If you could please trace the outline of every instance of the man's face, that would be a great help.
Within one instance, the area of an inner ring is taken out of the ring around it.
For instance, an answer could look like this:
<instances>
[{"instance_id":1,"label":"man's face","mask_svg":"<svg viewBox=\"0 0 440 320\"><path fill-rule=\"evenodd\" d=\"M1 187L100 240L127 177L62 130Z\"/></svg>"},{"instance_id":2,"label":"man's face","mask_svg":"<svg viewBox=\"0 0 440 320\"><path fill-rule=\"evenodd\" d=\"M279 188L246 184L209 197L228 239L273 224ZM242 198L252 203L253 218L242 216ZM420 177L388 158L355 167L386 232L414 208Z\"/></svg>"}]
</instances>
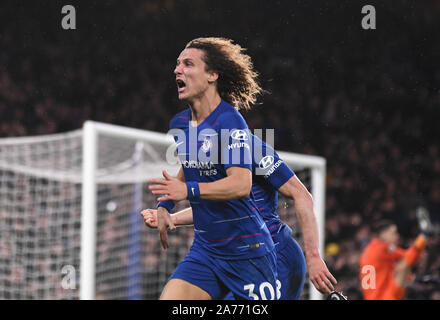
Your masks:
<instances>
[{"instance_id":1,"label":"man's face","mask_svg":"<svg viewBox=\"0 0 440 320\"><path fill-rule=\"evenodd\" d=\"M380 237L386 242L395 245L397 245L399 240L399 236L398 232L397 227L396 225L391 225L380 233Z\"/></svg>"},{"instance_id":2,"label":"man's face","mask_svg":"<svg viewBox=\"0 0 440 320\"><path fill-rule=\"evenodd\" d=\"M217 79L216 73L206 71L206 65L202 58L204 53L201 49L187 48L181 52L177 60L177 64L174 73L176 76L176 80L178 91L178 96L180 100L185 100L190 101L198 97L201 97L206 91L211 83Z\"/></svg>"}]
</instances>

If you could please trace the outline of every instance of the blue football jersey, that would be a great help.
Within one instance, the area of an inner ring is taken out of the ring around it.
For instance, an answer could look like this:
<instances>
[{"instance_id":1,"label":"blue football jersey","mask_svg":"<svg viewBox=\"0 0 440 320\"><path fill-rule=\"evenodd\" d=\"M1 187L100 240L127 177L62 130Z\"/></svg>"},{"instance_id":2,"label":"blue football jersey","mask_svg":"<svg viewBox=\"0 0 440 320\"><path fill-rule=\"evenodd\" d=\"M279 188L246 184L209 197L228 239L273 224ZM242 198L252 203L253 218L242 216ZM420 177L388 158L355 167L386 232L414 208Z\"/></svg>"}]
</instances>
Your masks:
<instances>
[{"instance_id":1,"label":"blue football jersey","mask_svg":"<svg viewBox=\"0 0 440 320\"><path fill-rule=\"evenodd\" d=\"M246 123L242 116L233 106L222 100L213 112L201 123L197 126L191 125L191 110L187 109L174 116L170 123L170 130L175 139L177 154L182 165L186 181L211 182L227 177L226 171L229 167L236 166L252 170L253 166L251 147L251 137ZM258 209L251 193L249 197L234 200L218 201L198 199L190 201L193 212L194 229L195 233L193 246L200 248L217 257L228 259L241 259L258 257L266 254L275 248L269 231Z\"/></svg>"},{"instance_id":2,"label":"blue football jersey","mask_svg":"<svg viewBox=\"0 0 440 320\"><path fill-rule=\"evenodd\" d=\"M265 221L275 243L278 244L287 235L291 235L292 231L288 226L281 222L280 218L277 212L278 200L278 189L291 178L295 174L285 163L271 146L253 134L253 178L252 191L257 208Z\"/></svg>"}]
</instances>

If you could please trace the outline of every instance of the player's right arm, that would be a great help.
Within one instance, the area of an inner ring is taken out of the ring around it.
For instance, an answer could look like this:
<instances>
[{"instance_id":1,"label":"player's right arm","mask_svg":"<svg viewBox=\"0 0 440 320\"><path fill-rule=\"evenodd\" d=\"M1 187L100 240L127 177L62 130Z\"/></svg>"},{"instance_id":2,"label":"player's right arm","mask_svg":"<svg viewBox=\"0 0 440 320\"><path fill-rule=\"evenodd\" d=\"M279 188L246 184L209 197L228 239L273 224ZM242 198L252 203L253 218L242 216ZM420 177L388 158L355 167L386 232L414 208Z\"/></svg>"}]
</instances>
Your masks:
<instances>
[{"instance_id":1,"label":"player's right arm","mask_svg":"<svg viewBox=\"0 0 440 320\"><path fill-rule=\"evenodd\" d=\"M164 249L166 249L169 247L167 235L167 229L173 230L176 228L175 227L172 221L169 213L167 209L163 207L158 207L157 212L157 227L159 234L160 240Z\"/></svg>"},{"instance_id":2,"label":"player's right arm","mask_svg":"<svg viewBox=\"0 0 440 320\"><path fill-rule=\"evenodd\" d=\"M172 223L176 226L188 226L193 225L193 220L192 209L193 208L189 207L170 215ZM154 229L157 228L157 209L147 209L140 212L143 217L145 224L149 227Z\"/></svg>"},{"instance_id":3,"label":"player's right arm","mask_svg":"<svg viewBox=\"0 0 440 320\"><path fill-rule=\"evenodd\" d=\"M147 226L153 227L158 229L160 241L164 249L169 247L167 236L167 231L169 227L170 231L175 229L175 225L172 217L169 212L166 206L161 206L159 205L157 209L147 209L142 211L141 213ZM185 178L184 173L181 166L175 179L185 182ZM170 199L169 201L173 207L174 205ZM192 218L192 211L191 213L191 220Z\"/></svg>"}]
</instances>

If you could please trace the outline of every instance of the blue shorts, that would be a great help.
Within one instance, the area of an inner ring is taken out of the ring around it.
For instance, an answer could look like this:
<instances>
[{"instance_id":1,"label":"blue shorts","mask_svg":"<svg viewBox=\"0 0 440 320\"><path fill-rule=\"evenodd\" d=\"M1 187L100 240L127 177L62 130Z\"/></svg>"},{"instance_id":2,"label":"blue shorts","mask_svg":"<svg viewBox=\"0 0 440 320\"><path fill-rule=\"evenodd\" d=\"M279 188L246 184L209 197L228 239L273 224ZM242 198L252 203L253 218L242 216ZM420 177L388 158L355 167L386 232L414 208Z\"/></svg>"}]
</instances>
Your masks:
<instances>
[{"instance_id":1,"label":"blue shorts","mask_svg":"<svg viewBox=\"0 0 440 320\"><path fill-rule=\"evenodd\" d=\"M281 282L277 284L280 289L281 295L280 300L299 300L304 286L306 271L306 264L304 255L301 248L295 239L291 237L291 231L284 227L281 232L282 234L277 235L276 240L277 268L278 280ZM229 293L225 298L225 300L234 300L233 294Z\"/></svg>"},{"instance_id":2,"label":"blue shorts","mask_svg":"<svg viewBox=\"0 0 440 320\"><path fill-rule=\"evenodd\" d=\"M277 300L280 295L279 281L277 281L276 264L276 255L274 251L267 254L261 257L239 260L226 260L210 256L202 249L193 246L183 261L179 264L168 280L176 278L184 280L204 290L210 295L212 299L219 300L223 299L230 291L235 299L256 300Z\"/></svg>"},{"instance_id":3,"label":"blue shorts","mask_svg":"<svg viewBox=\"0 0 440 320\"><path fill-rule=\"evenodd\" d=\"M290 237L289 239L286 239L284 247L277 251L277 265L278 277L281 282L281 300L299 300L304 286L306 271L306 264L303 252L301 248L294 238Z\"/></svg>"}]
</instances>

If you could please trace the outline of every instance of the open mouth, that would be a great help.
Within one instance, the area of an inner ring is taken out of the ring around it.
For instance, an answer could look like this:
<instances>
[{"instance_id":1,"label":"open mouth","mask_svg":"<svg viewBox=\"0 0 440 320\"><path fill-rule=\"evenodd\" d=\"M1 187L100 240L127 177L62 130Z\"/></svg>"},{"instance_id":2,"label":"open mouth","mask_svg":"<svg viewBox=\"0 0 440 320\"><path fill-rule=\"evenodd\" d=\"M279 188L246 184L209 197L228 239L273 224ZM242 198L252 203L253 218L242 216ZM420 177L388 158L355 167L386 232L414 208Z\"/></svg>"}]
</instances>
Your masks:
<instances>
[{"instance_id":1,"label":"open mouth","mask_svg":"<svg viewBox=\"0 0 440 320\"><path fill-rule=\"evenodd\" d=\"M177 80L176 81L178 89L182 89L186 87L186 85L184 81L179 79Z\"/></svg>"}]
</instances>

